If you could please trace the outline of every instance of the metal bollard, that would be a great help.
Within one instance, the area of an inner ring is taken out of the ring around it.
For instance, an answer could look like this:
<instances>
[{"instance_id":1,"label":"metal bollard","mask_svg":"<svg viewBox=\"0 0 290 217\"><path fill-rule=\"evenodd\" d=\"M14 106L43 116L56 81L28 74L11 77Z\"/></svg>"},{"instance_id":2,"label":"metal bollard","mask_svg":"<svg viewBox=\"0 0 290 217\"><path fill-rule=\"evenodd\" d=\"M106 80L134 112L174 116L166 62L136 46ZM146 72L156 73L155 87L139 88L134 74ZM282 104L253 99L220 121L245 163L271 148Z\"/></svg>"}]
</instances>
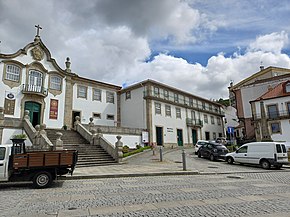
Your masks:
<instances>
[{"instance_id":1,"label":"metal bollard","mask_svg":"<svg viewBox=\"0 0 290 217\"><path fill-rule=\"evenodd\" d=\"M160 160L162 163L163 159L163 152L162 154L163 150L161 145L160 147Z\"/></svg>"},{"instance_id":2,"label":"metal bollard","mask_svg":"<svg viewBox=\"0 0 290 217\"><path fill-rule=\"evenodd\" d=\"M186 171L186 153L184 149L182 151L182 157L183 167L183 171Z\"/></svg>"}]
</instances>

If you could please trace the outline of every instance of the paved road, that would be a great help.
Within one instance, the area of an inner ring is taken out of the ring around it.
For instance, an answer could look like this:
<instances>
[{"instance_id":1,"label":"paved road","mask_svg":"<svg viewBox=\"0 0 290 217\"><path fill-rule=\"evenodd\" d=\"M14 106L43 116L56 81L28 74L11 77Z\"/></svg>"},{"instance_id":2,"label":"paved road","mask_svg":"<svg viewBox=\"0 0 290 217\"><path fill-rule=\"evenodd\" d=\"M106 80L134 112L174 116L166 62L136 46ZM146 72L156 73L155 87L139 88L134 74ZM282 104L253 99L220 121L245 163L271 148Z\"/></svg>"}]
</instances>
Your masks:
<instances>
[{"instance_id":1,"label":"paved road","mask_svg":"<svg viewBox=\"0 0 290 217\"><path fill-rule=\"evenodd\" d=\"M169 174L167 173L175 174L173 173L179 174L183 172L182 155L182 150L177 148L175 149L168 149L164 150L163 159L161 163L159 156L159 150L155 150L155 155L153 155L151 150L132 157L128 159L124 160L123 164L119 165L114 165L98 167L76 168L75 172L73 177L87 177L85 176L101 177L105 178L110 177L122 176L138 175L142 176L144 173L145 175L158 173ZM186 153L186 172L193 173L207 174L224 173L247 172L266 172L258 166L252 166L230 165L225 162L221 161L217 161L213 162L206 159L200 158L193 154L195 149L189 148L185 149ZM290 170L290 167L286 168L286 167L281 170Z\"/></svg>"},{"instance_id":2,"label":"paved road","mask_svg":"<svg viewBox=\"0 0 290 217\"><path fill-rule=\"evenodd\" d=\"M74 216L97 216L101 217L106 216L131 217L150 216L173 216L179 217L190 216L223 217L228 216L232 217L249 216L263 217L290 216L290 172L285 171L273 171L269 172L207 175L158 176L150 177L137 177L102 179L91 179L58 181L52 188L46 189L36 190L25 184L11 185L0 185L0 216L25 216L29 217L38 216L53 216L57 217Z\"/></svg>"}]
</instances>

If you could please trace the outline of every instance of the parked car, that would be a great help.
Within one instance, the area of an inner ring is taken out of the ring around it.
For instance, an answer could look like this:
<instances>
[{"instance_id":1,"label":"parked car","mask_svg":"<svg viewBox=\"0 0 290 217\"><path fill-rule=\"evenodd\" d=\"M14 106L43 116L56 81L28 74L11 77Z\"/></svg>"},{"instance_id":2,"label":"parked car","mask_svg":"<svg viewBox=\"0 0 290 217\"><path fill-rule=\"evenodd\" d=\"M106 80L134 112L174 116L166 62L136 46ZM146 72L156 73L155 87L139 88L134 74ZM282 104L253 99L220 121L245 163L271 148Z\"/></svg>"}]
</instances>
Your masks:
<instances>
[{"instance_id":1,"label":"parked car","mask_svg":"<svg viewBox=\"0 0 290 217\"><path fill-rule=\"evenodd\" d=\"M226 154L228 153L228 149L223 145L219 143L211 142L208 143L200 147L198 151L198 156L199 158L202 157L208 158L212 161L219 159L225 159Z\"/></svg>"},{"instance_id":2,"label":"parked car","mask_svg":"<svg viewBox=\"0 0 290 217\"><path fill-rule=\"evenodd\" d=\"M220 143L224 145L227 144L228 140L227 142L226 138L222 137L218 137L215 141L216 143Z\"/></svg>"},{"instance_id":3,"label":"parked car","mask_svg":"<svg viewBox=\"0 0 290 217\"><path fill-rule=\"evenodd\" d=\"M226 160L230 165L234 162L240 163L261 165L263 169L268 169L272 166L273 166L278 169L280 169L283 165L284 164L288 164L288 158L287 149L285 145L286 144L275 142L251 142L253 143L248 143L241 146L237 151L230 153L229 152L226 156Z\"/></svg>"},{"instance_id":4,"label":"parked car","mask_svg":"<svg viewBox=\"0 0 290 217\"><path fill-rule=\"evenodd\" d=\"M208 141L204 140L198 140L196 144L195 145L195 152L196 156L200 147L206 144L208 144Z\"/></svg>"}]
</instances>

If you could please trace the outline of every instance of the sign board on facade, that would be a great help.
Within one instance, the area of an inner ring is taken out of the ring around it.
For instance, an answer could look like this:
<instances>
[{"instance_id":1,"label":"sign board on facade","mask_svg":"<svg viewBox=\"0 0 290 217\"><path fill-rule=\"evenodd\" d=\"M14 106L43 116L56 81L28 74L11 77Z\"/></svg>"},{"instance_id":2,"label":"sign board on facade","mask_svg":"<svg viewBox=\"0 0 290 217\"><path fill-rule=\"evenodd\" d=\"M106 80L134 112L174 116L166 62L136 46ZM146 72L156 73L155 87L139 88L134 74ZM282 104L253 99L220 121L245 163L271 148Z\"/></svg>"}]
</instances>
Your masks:
<instances>
[{"instance_id":1,"label":"sign board on facade","mask_svg":"<svg viewBox=\"0 0 290 217\"><path fill-rule=\"evenodd\" d=\"M167 132L173 132L173 128L167 128Z\"/></svg>"},{"instance_id":2,"label":"sign board on facade","mask_svg":"<svg viewBox=\"0 0 290 217\"><path fill-rule=\"evenodd\" d=\"M227 127L227 130L228 134L234 134L234 127Z\"/></svg>"},{"instance_id":3,"label":"sign board on facade","mask_svg":"<svg viewBox=\"0 0 290 217\"><path fill-rule=\"evenodd\" d=\"M51 99L50 102L50 108L49 119L57 119L58 115L58 100L54 99Z\"/></svg>"},{"instance_id":4,"label":"sign board on facade","mask_svg":"<svg viewBox=\"0 0 290 217\"><path fill-rule=\"evenodd\" d=\"M15 105L15 99L12 100L5 98L4 105L4 114L10 115L14 115Z\"/></svg>"},{"instance_id":5,"label":"sign board on facade","mask_svg":"<svg viewBox=\"0 0 290 217\"><path fill-rule=\"evenodd\" d=\"M149 141L149 135L147 131L142 131L142 142L144 143L148 143Z\"/></svg>"}]
</instances>

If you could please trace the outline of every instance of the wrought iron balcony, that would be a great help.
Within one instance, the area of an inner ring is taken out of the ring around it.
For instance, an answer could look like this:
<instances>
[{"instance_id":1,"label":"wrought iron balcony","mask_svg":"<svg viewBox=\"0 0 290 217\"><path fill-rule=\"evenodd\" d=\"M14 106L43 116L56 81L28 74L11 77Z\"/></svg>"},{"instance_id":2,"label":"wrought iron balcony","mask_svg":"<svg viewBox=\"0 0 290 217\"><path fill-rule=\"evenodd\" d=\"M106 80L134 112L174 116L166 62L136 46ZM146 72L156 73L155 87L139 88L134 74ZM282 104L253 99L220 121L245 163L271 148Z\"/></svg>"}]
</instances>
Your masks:
<instances>
[{"instance_id":1,"label":"wrought iron balcony","mask_svg":"<svg viewBox=\"0 0 290 217\"><path fill-rule=\"evenodd\" d=\"M203 121L199 120L201 119L196 119L186 118L186 122L187 126L192 127L203 127Z\"/></svg>"},{"instance_id":2,"label":"wrought iron balcony","mask_svg":"<svg viewBox=\"0 0 290 217\"><path fill-rule=\"evenodd\" d=\"M266 113L266 119L269 120L273 120L286 119L290 119L290 111L286 110L279 110L281 111L271 112ZM253 114L253 119L256 120L260 120L261 118L261 114L259 113L255 113L257 114Z\"/></svg>"},{"instance_id":3,"label":"wrought iron balcony","mask_svg":"<svg viewBox=\"0 0 290 217\"><path fill-rule=\"evenodd\" d=\"M27 84L23 84L22 89L22 93L25 94L34 94L39 95L45 97L46 97L48 93L47 88L45 88L42 86L33 85Z\"/></svg>"}]
</instances>

